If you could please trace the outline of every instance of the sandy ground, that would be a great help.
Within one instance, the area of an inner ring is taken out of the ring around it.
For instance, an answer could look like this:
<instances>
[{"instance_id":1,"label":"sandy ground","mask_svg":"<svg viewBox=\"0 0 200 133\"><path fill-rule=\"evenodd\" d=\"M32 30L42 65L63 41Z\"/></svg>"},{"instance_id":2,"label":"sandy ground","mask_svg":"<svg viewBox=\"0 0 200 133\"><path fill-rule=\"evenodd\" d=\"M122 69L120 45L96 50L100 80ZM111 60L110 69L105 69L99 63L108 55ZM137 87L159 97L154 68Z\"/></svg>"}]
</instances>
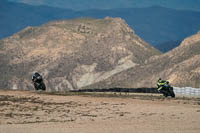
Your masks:
<instances>
[{"instance_id":1,"label":"sandy ground","mask_svg":"<svg viewBox=\"0 0 200 133\"><path fill-rule=\"evenodd\" d=\"M160 96L151 96L147 95L141 96L136 95L122 96L113 96L105 95L99 96L88 94L90 95L58 95L38 93L27 91L0 91L0 133L80 133L152 133L200 133L200 98L193 99L181 98L172 99L170 98L163 98Z\"/></svg>"}]
</instances>

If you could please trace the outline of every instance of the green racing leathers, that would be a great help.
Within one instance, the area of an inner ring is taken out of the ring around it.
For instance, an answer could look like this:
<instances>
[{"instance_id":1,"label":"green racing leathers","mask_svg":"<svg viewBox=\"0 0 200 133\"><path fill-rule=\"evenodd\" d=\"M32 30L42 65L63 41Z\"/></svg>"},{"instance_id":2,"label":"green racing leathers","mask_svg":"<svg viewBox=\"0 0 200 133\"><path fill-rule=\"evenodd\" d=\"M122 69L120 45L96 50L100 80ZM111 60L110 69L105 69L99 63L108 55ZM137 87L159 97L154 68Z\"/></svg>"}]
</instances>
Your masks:
<instances>
[{"instance_id":1,"label":"green racing leathers","mask_svg":"<svg viewBox=\"0 0 200 133\"><path fill-rule=\"evenodd\" d=\"M157 84L157 87L159 88L157 88L160 93L162 89L163 91L165 87L165 85L166 85L170 82L163 80L159 80Z\"/></svg>"}]
</instances>

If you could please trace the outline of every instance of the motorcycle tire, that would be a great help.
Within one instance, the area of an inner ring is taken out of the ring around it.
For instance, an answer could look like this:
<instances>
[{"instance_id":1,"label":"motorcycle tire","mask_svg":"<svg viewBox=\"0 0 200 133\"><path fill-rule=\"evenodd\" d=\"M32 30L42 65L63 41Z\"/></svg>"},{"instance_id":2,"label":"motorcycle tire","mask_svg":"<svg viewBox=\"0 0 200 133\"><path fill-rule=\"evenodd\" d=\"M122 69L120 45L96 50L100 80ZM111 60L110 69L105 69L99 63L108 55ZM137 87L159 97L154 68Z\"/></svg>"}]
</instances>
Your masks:
<instances>
[{"instance_id":1,"label":"motorcycle tire","mask_svg":"<svg viewBox=\"0 0 200 133\"><path fill-rule=\"evenodd\" d=\"M39 89L39 84L35 82L34 85L35 90L39 90L40 88Z\"/></svg>"},{"instance_id":2,"label":"motorcycle tire","mask_svg":"<svg viewBox=\"0 0 200 133\"><path fill-rule=\"evenodd\" d=\"M43 82L37 83L35 81L34 85L36 92L37 90L41 90L45 91L46 89L46 87L44 83Z\"/></svg>"},{"instance_id":3,"label":"motorcycle tire","mask_svg":"<svg viewBox=\"0 0 200 133\"><path fill-rule=\"evenodd\" d=\"M41 90L45 91L46 89L46 87L44 83L42 82L41 81L40 88Z\"/></svg>"},{"instance_id":4,"label":"motorcycle tire","mask_svg":"<svg viewBox=\"0 0 200 133\"><path fill-rule=\"evenodd\" d=\"M164 95L163 93L164 97L168 97L168 94L164 93Z\"/></svg>"},{"instance_id":5,"label":"motorcycle tire","mask_svg":"<svg viewBox=\"0 0 200 133\"><path fill-rule=\"evenodd\" d=\"M175 92L174 94L173 90L169 93L171 93L171 97L174 98L175 98Z\"/></svg>"},{"instance_id":6,"label":"motorcycle tire","mask_svg":"<svg viewBox=\"0 0 200 133\"><path fill-rule=\"evenodd\" d=\"M171 87L169 91L170 91L170 94L172 98L175 98L175 94L173 90L173 87Z\"/></svg>"}]
</instances>

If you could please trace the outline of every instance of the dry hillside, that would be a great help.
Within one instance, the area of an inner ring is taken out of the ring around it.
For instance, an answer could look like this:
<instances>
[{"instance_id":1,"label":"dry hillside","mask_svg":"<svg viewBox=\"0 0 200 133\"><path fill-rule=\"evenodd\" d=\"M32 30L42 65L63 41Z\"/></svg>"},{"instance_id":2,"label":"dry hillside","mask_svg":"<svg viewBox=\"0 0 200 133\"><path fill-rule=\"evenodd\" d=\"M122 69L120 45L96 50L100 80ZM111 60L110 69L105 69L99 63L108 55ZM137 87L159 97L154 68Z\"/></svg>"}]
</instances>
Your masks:
<instances>
[{"instance_id":1,"label":"dry hillside","mask_svg":"<svg viewBox=\"0 0 200 133\"><path fill-rule=\"evenodd\" d=\"M10 37L0 41L0 56L2 60L0 66L1 75L0 76L0 88L23 89L32 89L31 80L31 76L34 71L40 72L43 76L48 89L51 90L68 90L79 89L99 83L106 80L107 84L114 86L118 86L118 82L124 77L119 77L115 79L115 75L132 68L136 68L144 63L151 56L160 54L161 53L148 44L135 34L133 30L127 25L125 21L120 18L110 18L108 17L104 19L88 19L84 18L80 19L57 21L42 25L39 27L28 27L22 31ZM111 78L117 81L108 80ZM135 84L132 82L128 84ZM117 84L113 84L115 81Z\"/></svg>"},{"instance_id":2,"label":"dry hillside","mask_svg":"<svg viewBox=\"0 0 200 133\"><path fill-rule=\"evenodd\" d=\"M115 79L116 79L123 76L123 81L122 78L121 78L119 82L118 83L120 87L155 87L158 78L161 77L162 79L169 80L172 85L182 87L186 87L188 86L200 88L200 33L198 33L194 35L187 38L182 42L180 46L165 54L153 56L143 64L137 67L131 68L128 70L123 72L116 75L115 74ZM107 85L109 81L107 81L100 83L105 85ZM101 84L95 84L97 85L93 85L93 87L97 87ZM117 83L113 82L113 85ZM113 79L108 79L114 81Z\"/></svg>"}]
</instances>

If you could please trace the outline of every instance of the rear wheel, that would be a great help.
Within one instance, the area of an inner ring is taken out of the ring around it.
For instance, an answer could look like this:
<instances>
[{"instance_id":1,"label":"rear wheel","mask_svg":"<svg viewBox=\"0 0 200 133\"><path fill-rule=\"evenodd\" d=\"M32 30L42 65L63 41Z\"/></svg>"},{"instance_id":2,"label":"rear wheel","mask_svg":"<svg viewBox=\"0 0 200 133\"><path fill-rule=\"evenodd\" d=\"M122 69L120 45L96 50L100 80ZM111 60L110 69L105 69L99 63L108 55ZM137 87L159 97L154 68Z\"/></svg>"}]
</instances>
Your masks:
<instances>
[{"instance_id":1,"label":"rear wheel","mask_svg":"<svg viewBox=\"0 0 200 133\"><path fill-rule=\"evenodd\" d=\"M169 93L164 92L163 95L166 97L170 96L167 94Z\"/></svg>"}]
</instances>

